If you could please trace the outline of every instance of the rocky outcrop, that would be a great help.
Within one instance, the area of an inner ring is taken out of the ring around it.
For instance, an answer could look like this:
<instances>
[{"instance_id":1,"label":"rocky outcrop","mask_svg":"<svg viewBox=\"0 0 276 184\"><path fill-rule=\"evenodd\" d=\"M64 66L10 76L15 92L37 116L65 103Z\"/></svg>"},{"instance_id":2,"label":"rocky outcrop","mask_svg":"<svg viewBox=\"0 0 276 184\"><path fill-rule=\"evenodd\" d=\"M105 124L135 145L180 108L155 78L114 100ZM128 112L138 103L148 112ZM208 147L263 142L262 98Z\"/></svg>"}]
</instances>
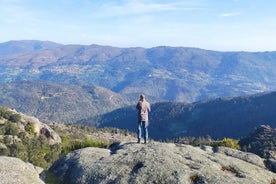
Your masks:
<instances>
[{"instance_id":1,"label":"rocky outcrop","mask_svg":"<svg viewBox=\"0 0 276 184\"><path fill-rule=\"evenodd\" d=\"M61 139L59 135L50 127L48 125L41 122L40 121L40 120L32 116L29 116L22 113L19 113L21 117L21 122L25 124L27 123L31 123L34 127L34 133L38 136L42 134L46 136L48 141L50 145L59 144L61 143ZM14 112L18 113L17 111L13 110Z\"/></svg>"},{"instance_id":2,"label":"rocky outcrop","mask_svg":"<svg viewBox=\"0 0 276 184\"><path fill-rule=\"evenodd\" d=\"M17 158L12 157L0 156L0 184L44 184L44 182L39 178L39 174L36 169L32 164L23 162L23 161Z\"/></svg>"},{"instance_id":3,"label":"rocky outcrop","mask_svg":"<svg viewBox=\"0 0 276 184\"><path fill-rule=\"evenodd\" d=\"M266 169L263 163L263 159L257 156L241 152L226 148L220 148L215 150L210 147L202 147L202 149L188 145L180 144L153 142L146 144L139 144L132 142L125 142L123 143L114 143L109 149L91 148L86 148L74 151L55 162L49 171L58 177L66 184L99 183L118 183L122 184L126 183L179 183L183 184L198 183L211 183L228 184L226 183L258 184L271 183L276 180L276 174ZM252 159L258 159L253 162Z\"/></svg>"},{"instance_id":4,"label":"rocky outcrop","mask_svg":"<svg viewBox=\"0 0 276 184\"><path fill-rule=\"evenodd\" d=\"M263 158L259 157L259 156L252 153L246 152L244 152L237 150L226 147L219 147L212 149L217 153L225 154L225 155L240 159L252 164L256 165L262 168L266 168L265 163Z\"/></svg>"},{"instance_id":5,"label":"rocky outcrop","mask_svg":"<svg viewBox=\"0 0 276 184\"><path fill-rule=\"evenodd\" d=\"M260 125L251 133L246 137L241 139L239 143L242 146L240 147L245 147L249 150L248 151L252 152L261 156L271 157L276 159L276 143L275 139L276 135L276 129L271 127L268 125Z\"/></svg>"},{"instance_id":6,"label":"rocky outcrop","mask_svg":"<svg viewBox=\"0 0 276 184\"><path fill-rule=\"evenodd\" d=\"M266 158L265 164L269 169L276 173L276 143L275 139L276 135L276 129L271 127L267 125L262 125L258 127L251 133L251 134L244 138L239 141L239 144L248 151L256 154L262 157Z\"/></svg>"}]
</instances>

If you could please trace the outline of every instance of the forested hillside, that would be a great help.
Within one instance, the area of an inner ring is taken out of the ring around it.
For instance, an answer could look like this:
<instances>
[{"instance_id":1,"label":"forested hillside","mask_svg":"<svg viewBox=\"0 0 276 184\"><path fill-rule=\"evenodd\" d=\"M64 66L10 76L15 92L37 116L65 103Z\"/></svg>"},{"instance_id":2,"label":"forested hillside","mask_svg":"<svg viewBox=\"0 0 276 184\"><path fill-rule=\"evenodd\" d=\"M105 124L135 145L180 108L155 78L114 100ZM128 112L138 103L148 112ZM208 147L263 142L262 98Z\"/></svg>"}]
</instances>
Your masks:
<instances>
[{"instance_id":1,"label":"forested hillside","mask_svg":"<svg viewBox=\"0 0 276 184\"><path fill-rule=\"evenodd\" d=\"M272 92L270 93L263 93L258 95L230 98L219 98L214 100L204 101L189 104L172 102L157 103L152 105L152 111L150 114L150 127L149 125L150 136L155 139L160 139L175 138L183 136L206 136L208 135L216 139L221 139L225 137L240 138L247 135L260 125L269 125L272 127L276 127L276 115L274 111L276 104L276 92ZM126 128L133 131L136 131L137 113L135 107L131 106L113 111L102 116L97 120L101 122L100 127L111 126L111 127Z\"/></svg>"},{"instance_id":2,"label":"forested hillside","mask_svg":"<svg viewBox=\"0 0 276 184\"><path fill-rule=\"evenodd\" d=\"M0 104L17 110L36 117L45 122L71 123L75 123L80 120L90 117L93 117L116 109L131 104L128 100L122 96L102 87L95 86L63 85L50 82L40 81L24 81L20 82L16 82L3 84L0 87ZM97 125L94 122L90 122L93 125Z\"/></svg>"}]
</instances>

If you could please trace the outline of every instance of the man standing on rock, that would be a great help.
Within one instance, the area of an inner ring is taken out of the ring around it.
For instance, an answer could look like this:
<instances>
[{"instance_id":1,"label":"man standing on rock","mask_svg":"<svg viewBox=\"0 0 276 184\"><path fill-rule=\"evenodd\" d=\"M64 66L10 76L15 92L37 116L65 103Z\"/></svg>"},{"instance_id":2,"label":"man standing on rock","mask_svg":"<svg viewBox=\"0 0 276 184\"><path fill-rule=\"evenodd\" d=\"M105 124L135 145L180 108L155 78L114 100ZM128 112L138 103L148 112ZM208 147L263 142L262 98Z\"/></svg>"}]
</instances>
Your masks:
<instances>
[{"instance_id":1,"label":"man standing on rock","mask_svg":"<svg viewBox=\"0 0 276 184\"><path fill-rule=\"evenodd\" d=\"M136 106L136 108L138 111L138 129L137 133L138 143L142 142L141 141L142 136L142 132L143 132L144 142L146 145L148 138L148 113L151 111L149 102L146 101L145 96L146 95L142 95L144 94L140 95L140 100L138 102Z\"/></svg>"}]
</instances>

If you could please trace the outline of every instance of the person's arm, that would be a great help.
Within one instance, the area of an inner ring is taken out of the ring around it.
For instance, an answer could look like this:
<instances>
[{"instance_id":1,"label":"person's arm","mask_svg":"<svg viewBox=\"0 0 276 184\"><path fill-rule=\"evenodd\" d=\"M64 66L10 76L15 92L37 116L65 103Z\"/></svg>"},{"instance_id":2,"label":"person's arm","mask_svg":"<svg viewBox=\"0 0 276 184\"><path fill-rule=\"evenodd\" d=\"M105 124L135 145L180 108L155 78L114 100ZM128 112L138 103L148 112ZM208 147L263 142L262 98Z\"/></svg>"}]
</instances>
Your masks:
<instances>
[{"instance_id":1,"label":"person's arm","mask_svg":"<svg viewBox=\"0 0 276 184\"><path fill-rule=\"evenodd\" d=\"M141 110L141 105L139 101L136 106L137 111L138 110Z\"/></svg>"}]
</instances>

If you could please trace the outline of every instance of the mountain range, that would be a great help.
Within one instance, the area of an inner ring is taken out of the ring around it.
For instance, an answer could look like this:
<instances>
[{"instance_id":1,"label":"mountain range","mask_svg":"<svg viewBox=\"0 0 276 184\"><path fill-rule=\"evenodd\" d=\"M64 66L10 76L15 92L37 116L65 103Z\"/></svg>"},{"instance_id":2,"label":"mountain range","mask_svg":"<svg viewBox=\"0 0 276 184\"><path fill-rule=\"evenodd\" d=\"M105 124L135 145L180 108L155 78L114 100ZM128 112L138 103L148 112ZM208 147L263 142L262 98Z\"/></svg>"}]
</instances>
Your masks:
<instances>
[{"instance_id":1,"label":"mountain range","mask_svg":"<svg viewBox=\"0 0 276 184\"><path fill-rule=\"evenodd\" d=\"M197 48L177 47L169 47L163 46L151 48L120 48L108 46L90 45L64 45L52 42L32 41L13 41L0 44L0 83L26 80L30 81L39 80L43 80L61 84L66 84L89 85L100 86L129 97L133 100L136 100L138 94L144 93L148 96L155 102L164 101L193 102L206 99L229 96L238 96L257 93L267 91L276 90L276 73L274 69L276 66L276 52L225 52L211 51Z\"/></svg>"},{"instance_id":2,"label":"mountain range","mask_svg":"<svg viewBox=\"0 0 276 184\"><path fill-rule=\"evenodd\" d=\"M213 51L196 48L162 46L151 48L142 48L138 47L128 48L94 45L66 45L47 41L23 40L0 43L0 104L39 118L46 122L75 123L89 124L95 126L112 126L135 130L136 113L134 107L137 99L141 93L146 94L147 98L152 104L151 124L150 128L152 139L175 138L181 136L202 136L209 135L215 138L231 137L236 138L246 135L256 126L265 123L275 128L275 119L273 112L275 93L271 92L276 90L276 70L276 52L225 52Z\"/></svg>"}]
</instances>

